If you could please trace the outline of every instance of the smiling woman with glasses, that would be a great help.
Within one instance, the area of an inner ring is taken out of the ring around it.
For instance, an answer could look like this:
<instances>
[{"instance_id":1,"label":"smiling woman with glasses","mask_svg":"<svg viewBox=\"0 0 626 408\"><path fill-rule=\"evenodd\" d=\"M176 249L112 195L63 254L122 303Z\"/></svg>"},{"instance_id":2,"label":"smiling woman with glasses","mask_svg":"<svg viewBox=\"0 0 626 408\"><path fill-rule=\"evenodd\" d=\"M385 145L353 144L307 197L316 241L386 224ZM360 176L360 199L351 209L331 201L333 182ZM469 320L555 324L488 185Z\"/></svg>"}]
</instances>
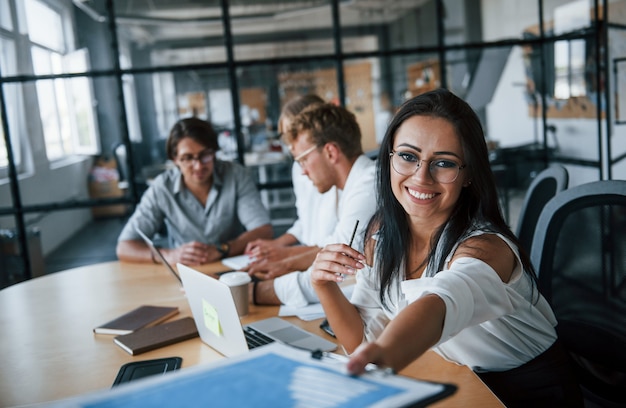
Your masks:
<instances>
[{"instance_id":1,"label":"smiling woman with glasses","mask_svg":"<svg viewBox=\"0 0 626 408\"><path fill-rule=\"evenodd\" d=\"M195 265L213 262L228 256L240 255L250 241L270 238L273 233L268 212L262 203L255 183L246 169L238 163L216 160L216 152L219 148L217 135L210 123L194 117L180 120L173 126L166 144L167 157L177 166L159 175L151 184L124 228L118 240L117 252L119 260L158 262L136 231L138 229L150 237L166 227L169 248L162 248L162 253L171 265L178 262L188 265Z\"/></svg>"},{"instance_id":2,"label":"smiling woman with glasses","mask_svg":"<svg viewBox=\"0 0 626 408\"><path fill-rule=\"evenodd\" d=\"M326 246L317 256L312 268L311 281L336 336L350 356L348 371L360 375L369 362L398 371L431 348L448 360L471 367L507 407L548 406L582 407L582 400L570 357L559 342L555 328L557 322L549 304L537 290L535 272L528 257L502 216L483 131L478 117L468 104L447 90L441 89L416 96L403 104L392 119L381 146L377 162L378 209L370 221L364 236L365 250L361 252L341 243ZM356 275L356 284L350 300L344 296L338 285L347 275Z\"/></svg>"},{"instance_id":3,"label":"smiling woman with glasses","mask_svg":"<svg viewBox=\"0 0 626 408\"><path fill-rule=\"evenodd\" d=\"M390 153L392 165L395 171L402 175L409 176L418 171L421 167L423 162L427 162L430 176L437 182L446 184L454 182L457 178L460 171L466 167L465 165L460 165L454 161L449 159L442 159L424 160L420 159L414 154L410 152L398 151L393 151Z\"/></svg>"}]
</instances>

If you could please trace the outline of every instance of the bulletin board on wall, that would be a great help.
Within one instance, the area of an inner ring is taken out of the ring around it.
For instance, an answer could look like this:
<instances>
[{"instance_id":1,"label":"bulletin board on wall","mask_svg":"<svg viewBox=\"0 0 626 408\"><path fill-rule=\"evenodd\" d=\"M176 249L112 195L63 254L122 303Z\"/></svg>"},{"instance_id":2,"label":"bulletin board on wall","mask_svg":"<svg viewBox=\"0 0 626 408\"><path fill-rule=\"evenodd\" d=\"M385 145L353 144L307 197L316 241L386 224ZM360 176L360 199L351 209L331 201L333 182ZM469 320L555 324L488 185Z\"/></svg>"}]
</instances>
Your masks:
<instances>
[{"instance_id":1,"label":"bulletin board on wall","mask_svg":"<svg viewBox=\"0 0 626 408\"><path fill-rule=\"evenodd\" d=\"M543 116L542 99L541 94L544 93L546 97L546 117L559 119L578 118L594 119L598 117L597 105L594 94L599 94L595 82L595 67L591 64L587 64L577 71L584 70L584 75L578 75L578 80L582 82L578 88L586 88L587 95L570 95L564 98L560 98L555 95L556 84L562 82L563 78L557 75L554 60L554 51L546 56L546 69L538 69L537 63L541 50L534 47L526 46L522 50L525 67L526 92L528 105L528 115L532 118L539 118ZM600 117L605 118L605 112L603 108ZM546 90L542 91L543 81L545 81ZM588 60L595 60L593 56L588 55ZM599 92L603 92L603 86L601 82ZM561 68L562 71L568 68Z\"/></svg>"},{"instance_id":2,"label":"bulletin board on wall","mask_svg":"<svg viewBox=\"0 0 626 408\"><path fill-rule=\"evenodd\" d=\"M362 143L364 151L369 151L377 148L375 118L373 103L372 80L371 72L372 68L370 63L360 63L362 64L345 65L344 73L346 80L346 105L349 110L354 113L360 126L362 134Z\"/></svg>"},{"instance_id":3,"label":"bulletin board on wall","mask_svg":"<svg viewBox=\"0 0 626 408\"><path fill-rule=\"evenodd\" d=\"M356 115L362 134L362 146L365 152L379 147L376 141L372 83L372 65L368 62L359 62L361 63L348 64L344 66L344 76L346 80L346 108ZM339 104L336 72L334 68L317 70L281 73L278 77L281 99L281 107L290 100L300 95L311 93L317 94L328 102Z\"/></svg>"},{"instance_id":4,"label":"bulletin board on wall","mask_svg":"<svg viewBox=\"0 0 626 408\"><path fill-rule=\"evenodd\" d=\"M526 86L528 97L528 113L530 117L539 117L543 116L541 94L546 93L546 117L551 118L568 119L581 118L594 119L598 118L598 101L600 101L600 119L606 119L606 108L600 96L604 93L605 80L596 81L596 54L595 39L588 38L585 51L584 72L584 86L587 94L572 95L565 98L555 97L555 79L559 68L564 69L560 65L558 55L565 55L555 51L546 55L547 73L532 68L533 60L537 60L541 55L541 50L534 49L530 46L523 47L523 57L526 68ZM572 14L554 12L555 18L544 23L544 31L553 35L561 35L587 27L592 27L596 16L596 11L590 1L588 5L582 2L561 5L567 9L571 6L582 8L588 8L588 18L580 19L587 12L576 9ZM609 3L609 20L613 23L626 24L626 1L619 0ZM610 55L614 55L618 49L623 48L623 39L609 37L608 47ZM525 36L539 37L540 33L538 24L524 29ZM597 15L599 19L603 19L603 5L599 4ZM547 84L547 88L543 93L540 86L543 79ZM569 70L575 72L580 67L572 66L570 61ZM609 35L616 31L610 30Z\"/></svg>"},{"instance_id":5,"label":"bulletin board on wall","mask_svg":"<svg viewBox=\"0 0 626 408\"><path fill-rule=\"evenodd\" d=\"M203 92L189 92L178 96L178 114L179 118L192 117L196 117L207 120L207 109L206 94Z\"/></svg>"},{"instance_id":6,"label":"bulletin board on wall","mask_svg":"<svg viewBox=\"0 0 626 408\"><path fill-rule=\"evenodd\" d=\"M433 59L428 60L412 64L407 67L408 91L412 97L437 89L441 87L440 70L439 60Z\"/></svg>"},{"instance_id":7,"label":"bulletin board on wall","mask_svg":"<svg viewBox=\"0 0 626 408\"><path fill-rule=\"evenodd\" d=\"M242 106L245 105L252 111L256 111L255 118L255 123L264 123L266 119L267 91L261 87L256 87L254 88L244 88L240 90L240 102Z\"/></svg>"}]
</instances>

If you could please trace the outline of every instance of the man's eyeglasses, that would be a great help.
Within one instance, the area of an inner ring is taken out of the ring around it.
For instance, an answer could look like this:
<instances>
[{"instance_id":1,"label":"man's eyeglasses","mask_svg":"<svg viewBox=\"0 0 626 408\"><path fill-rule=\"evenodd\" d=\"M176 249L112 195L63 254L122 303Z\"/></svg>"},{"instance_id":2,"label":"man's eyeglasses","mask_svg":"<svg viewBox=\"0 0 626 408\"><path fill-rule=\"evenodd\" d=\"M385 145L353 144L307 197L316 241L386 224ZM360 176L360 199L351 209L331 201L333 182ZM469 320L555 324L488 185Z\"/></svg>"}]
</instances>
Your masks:
<instances>
[{"instance_id":1,"label":"man's eyeglasses","mask_svg":"<svg viewBox=\"0 0 626 408\"><path fill-rule=\"evenodd\" d=\"M300 154L298 156L294 157L294 161L298 163L301 167L305 164L305 157L311 153L313 151L319 147L314 145Z\"/></svg>"},{"instance_id":2,"label":"man's eyeglasses","mask_svg":"<svg viewBox=\"0 0 626 408\"><path fill-rule=\"evenodd\" d=\"M206 150L201 152L197 155L186 154L179 157L178 160L182 166L187 167L192 167L196 161L197 162L203 165L210 163L214 160L215 154L214 150Z\"/></svg>"},{"instance_id":3,"label":"man's eyeglasses","mask_svg":"<svg viewBox=\"0 0 626 408\"><path fill-rule=\"evenodd\" d=\"M419 159L415 154L408 152L402 152L392 151L390 154L392 166L397 173L406 176L411 176L420 168L423 162L427 162L430 175L436 182L447 184L455 181L459 174L460 170L464 169L467 165L460 165L454 161L447 159L423 160Z\"/></svg>"}]
</instances>

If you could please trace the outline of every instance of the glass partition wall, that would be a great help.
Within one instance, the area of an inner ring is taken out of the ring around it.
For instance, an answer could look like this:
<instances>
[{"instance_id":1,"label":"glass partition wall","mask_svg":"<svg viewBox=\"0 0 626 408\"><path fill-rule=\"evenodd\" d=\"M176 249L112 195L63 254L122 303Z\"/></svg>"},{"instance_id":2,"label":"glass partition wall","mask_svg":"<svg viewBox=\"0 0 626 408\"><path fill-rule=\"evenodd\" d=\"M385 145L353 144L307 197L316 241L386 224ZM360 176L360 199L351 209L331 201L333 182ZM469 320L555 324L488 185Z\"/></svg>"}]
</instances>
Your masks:
<instances>
[{"instance_id":1,"label":"glass partition wall","mask_svg":"<svg viewBox=\"0 0 626 408\"><path fill-rule=\"evenodd\" d=\"M623 178L626 147L622 98L626 69L624 43L626 0L537 0L385 0L209 0L205 1L177 0L0 0L0 231L11 232L24 265L23 280L35 276L28 253L34 230L46 255L95 216L126 216L153 177L168 166L163 146L170 127L181 117L196 116L211 121L218 131L222 159L239 161L254 171L268 209L279 209L293 205L290 189L290 158L277 133L277 120L284 102L298 95L315 92L329 102L345 106L356 115L362 130L364 150L374 156L387 124L397 107L409 97L442 86L467 100L481 117L504 196L528 185L533 176L552 162L566 165L572 185L600 179Z\"/></svg>"}]
</instances>

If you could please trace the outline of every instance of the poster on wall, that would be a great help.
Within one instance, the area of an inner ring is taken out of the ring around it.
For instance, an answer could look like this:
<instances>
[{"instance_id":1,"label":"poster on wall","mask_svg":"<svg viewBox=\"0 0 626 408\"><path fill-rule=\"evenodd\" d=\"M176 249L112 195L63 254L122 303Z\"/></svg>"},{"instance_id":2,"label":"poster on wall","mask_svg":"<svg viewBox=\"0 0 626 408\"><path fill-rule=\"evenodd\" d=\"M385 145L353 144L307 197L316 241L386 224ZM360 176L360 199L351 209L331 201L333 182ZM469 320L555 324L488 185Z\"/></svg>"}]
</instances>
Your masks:
<instances>
[{"instance_id":1,"label":"poster on wall","mask_svg":"<svg viewBox=\"0 0 626 408\"><path fill-rule=\"evenodd\" d=\"M204 120L208 119L205 93L201 92L189 92L178 96L178 113L180 118L189 117L197 117Z\"/></svg>"}]
</instances>

